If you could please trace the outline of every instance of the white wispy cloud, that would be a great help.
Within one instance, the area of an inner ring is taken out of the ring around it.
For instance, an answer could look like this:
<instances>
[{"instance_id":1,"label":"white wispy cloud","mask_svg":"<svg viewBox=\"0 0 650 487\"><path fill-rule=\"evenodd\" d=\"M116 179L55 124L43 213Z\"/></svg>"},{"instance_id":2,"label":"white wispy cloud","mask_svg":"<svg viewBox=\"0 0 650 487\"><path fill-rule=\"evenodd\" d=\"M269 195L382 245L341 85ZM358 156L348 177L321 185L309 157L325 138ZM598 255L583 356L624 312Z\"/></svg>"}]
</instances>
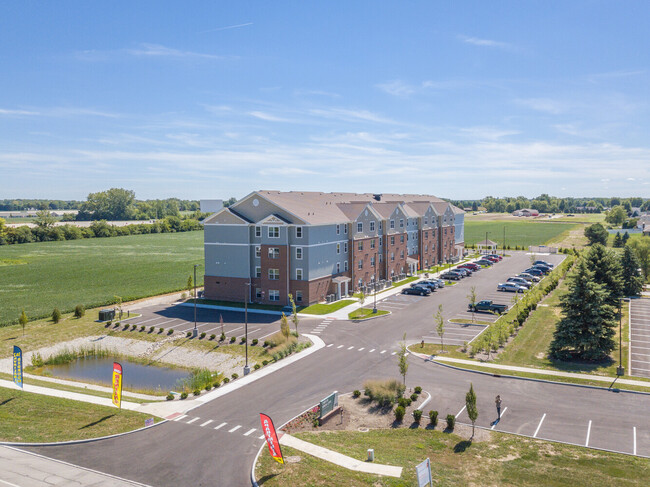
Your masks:
<instances>
[{"instance_id":1,"label":"white wispy cloud","mask_svg":"<svg viewBox=\"0 0 650 487\"><path fill-rule=\"evenodd\" d=\"M415 87L400 80L395 80L384 83L381 83L376 85L379 89L391 95L395 96L406 97L412 95L416 91L416 87Z\"/></svg>"},{"instance_id":2,"label":"white wispy cloud","mask_svg":"<svg viewBox=\"0 0 650 487\"><path fill-rule=\"evenodd\" d=\"M149 44L145 43L140 45L138 48L128 49L125 51L134 56L157 57L184 58L207 59L223 59L223 57L216 55L176 49L157 44Z\"/></svg>"},{"instance_id":3,"label":"white wispy cloud","mask_svg":"<svg viewBox=\"0 0 650 487\"><path fill-rule=\"evenodd\" d=\"M247 22L245 23L237 24L211 29L205 30L198 32L200 34L228 30L240 28L249 26L253 25L253 22Z\"/></svg>"},{"instance_id":4,"label":"white wispy cloud","mask_svg":"<svg viewBox=\"0 0 650 487\"><path fill-rule=\"evenodd\" d=\"M527 98L525 99L516 99L515 102L520 105L537 111L553 114L559 114L566 111L566 105L560 101L548 98Z\"/></svg>"},{"instance_id":5,"label":"white wispy cloud","mask_svg":"<svg viewBox=\"0 0 650 487\"><path fill-rule=\"evenodd\" d=\"M458 38L464 42L472 45L484 47L498 48L505 49L512 49L515 47L508 43L489 39L485 39L463 35L459 35Z\"/></svg>"},{"instance_id":6,"label":"white wispy cloud","mask_svg":"<svg viewBox=\"0 0 650 487\"><path fill-rule=\"evenodd\" d=\"M328 108L324 109L312 109L308 112L315 116L354 122L359 122L361 121L379 123L395 123L394 121L382 116L367 110L360 110L340 108Z\"/></svg>"},{"instance_id":7,"label":"white wispy cloud","mask_svg":"<svg viewBox=\"0 0 650 487\"><path fill-rule=\"evenodd\" d=\"M258 111L252 111L247 114L261 120L273 122L292 122L292 120L274 115L266 112Z\"/></svg>"},{"instance_id":8,"label":"white wispy cloud","mask_svg":"<svg viewBox=\"0 0 650 487\"><path fill-rule=\"evenodd\" d=\"M17 116L24 116L39 115L39 112L25 110L15 109L4 109L0 108L0 115Z\"/></svg>"}]
</instances>

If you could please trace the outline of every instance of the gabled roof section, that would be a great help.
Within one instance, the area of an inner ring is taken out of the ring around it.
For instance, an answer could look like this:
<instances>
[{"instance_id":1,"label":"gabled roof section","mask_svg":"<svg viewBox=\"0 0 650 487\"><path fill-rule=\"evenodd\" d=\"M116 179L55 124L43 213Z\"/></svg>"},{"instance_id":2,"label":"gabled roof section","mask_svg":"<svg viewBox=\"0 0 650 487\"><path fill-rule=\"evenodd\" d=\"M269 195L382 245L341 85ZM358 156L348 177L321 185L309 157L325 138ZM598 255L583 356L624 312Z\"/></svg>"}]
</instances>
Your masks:
<instances>
[{"instance_id":1,"label":"gabled roof section","mask_svg":"<svg viewBox=\"0 0 650 487\"><path fill-rule=\"evenodd\" d=\"M236 214L228 208L226 207L204 220L203 224L237 224L246 225L252 223L241 216Z\"/></svg>"},{"instance_id":2,"label":"gabled roof section","mask_svg":"<svg viewBox=\"0 0 650 487\"><path fill-rule=\"evenodd\" d=\"M381 220L382 216L376 211L370 203L366 202L353 202L351 203L340 203L336 205L342 213L344 213L349 220L354 221L358 220L359 216L365 211L368 210L377 220Z\"/></svg>"},{"instance_id":3,"label":"gabled roof section","mask_svg":"<svg viewBox=\"0 0 650 487\"><path fill-rule=\"evenodd\" d=\"M400 208L403 213L400 202L383 202L381 203L373 203L373 207L377 212L384 219L389 219L394 213L396 208Z\"/></svg>"},{"instance_id":4,"label":"gabled roof section","mask_svg":"<svg viewBox=\"0 0 650 487\"><path fill-rule=\"evenodd\" d=\"M286 225L292 223L285 219L280 216L281 215L272 214L257 222L257 224L262 225Z\"/></svg>"}]
</instances>

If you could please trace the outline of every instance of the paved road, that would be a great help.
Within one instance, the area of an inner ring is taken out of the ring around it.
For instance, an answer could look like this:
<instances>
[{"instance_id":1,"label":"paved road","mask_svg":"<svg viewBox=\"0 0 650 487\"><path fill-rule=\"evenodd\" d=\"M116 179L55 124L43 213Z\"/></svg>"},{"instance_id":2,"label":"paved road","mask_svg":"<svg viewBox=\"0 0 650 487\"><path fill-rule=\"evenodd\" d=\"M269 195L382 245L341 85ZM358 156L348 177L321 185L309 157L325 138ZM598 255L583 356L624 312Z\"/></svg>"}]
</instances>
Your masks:
<instances>
[{"instance_id":1,"label":"paved road","mask_svg":"<svg viewBox=\"0 0 650 487\"><path fill-rule=\"evenodd\" d=\"M530 256L515 252L512 257L461 282L427 297L419 297L413 305L394 311L390 316L362 323L326 320L304 320L301 330L318 332L327 345L323 349L292 365L193 410L186 416L157 427L127 436L84 445L35 447L29 449L45 455L155 486L177 486L179 479L196 486L247 485L253 458L264 441L260 439L259 412L270 414L278 426L315 403L333 390L348 391L361 387L364 380L371 378L396 377L398 373L395 351L405 331L409 341L418 342L434 328L433 315L442 302L447 319L466 309L469 287L476 286L478 298L482 298L494 290L496 283L528 266ZM650 456L650 422L647 417L648 396L636 394L496 377L451 369L411 355L407 386L412 387L419 385L434 396L428 408L437 409L443 418L447 413L457 414L459 421L468 421L463 407L465 394L472 381L478 397L479 417L477 424L497 430L642 455ZM493 426L496 413L493 400L497 393L503 398L502 420ZM561 256L548 256L547 260L559 262Z\"/></svg>"}]
</instances>

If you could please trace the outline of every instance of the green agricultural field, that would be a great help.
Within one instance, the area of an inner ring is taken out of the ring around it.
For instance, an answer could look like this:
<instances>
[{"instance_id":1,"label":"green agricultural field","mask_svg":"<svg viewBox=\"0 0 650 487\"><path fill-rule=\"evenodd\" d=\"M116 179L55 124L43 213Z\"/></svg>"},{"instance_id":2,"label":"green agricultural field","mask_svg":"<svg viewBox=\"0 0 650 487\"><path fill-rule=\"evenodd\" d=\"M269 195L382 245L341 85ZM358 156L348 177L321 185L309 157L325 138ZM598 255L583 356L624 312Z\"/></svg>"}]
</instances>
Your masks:
<instances>
[{"instance_id":1,"label":"green agricultural field","mask_svg":"<svg viewBox=\"0 0 650 487\"><path fill-rule=\"evenodd\" d=\"M64 312L73 310L74 306L81 303L88 308L110 303L115 295L121 296L124 301L180 290L186 287L188 276L193 273L193 265L198 263L197 280L201 285L203 273L203 231L143 235L23 244L0 247L0 325L16 322L23 308L30 320L50 315L55 306Z\"/></svg>"},{"instance_id":2,"label":"green agricultural field","mask_svg":"<svg viewBox=\"0 0 650 487\"><path fill-rule=\"evenodd\" d=\"M574 229L578 225L569 223L524 221L470 221L465 221L465 244L471 245L484 240L488 231L488 239L496 242L500 245L503 245L504 227L505 229L505 244L511 246L519 246L542 245L554 240L557 241L558 237Z\"/></svg>"}]
</instances>

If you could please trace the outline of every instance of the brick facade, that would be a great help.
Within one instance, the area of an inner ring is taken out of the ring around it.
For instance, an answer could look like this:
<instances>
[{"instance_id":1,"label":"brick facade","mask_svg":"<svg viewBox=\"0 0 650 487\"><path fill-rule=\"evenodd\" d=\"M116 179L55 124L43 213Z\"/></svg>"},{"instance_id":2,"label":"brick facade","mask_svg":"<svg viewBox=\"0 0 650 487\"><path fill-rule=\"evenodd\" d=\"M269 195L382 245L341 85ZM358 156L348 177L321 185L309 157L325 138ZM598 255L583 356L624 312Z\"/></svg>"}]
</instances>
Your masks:
<instances>
[{"instance_id":1,"label":"brick facade","mask_svg":"<svg viewBox=\"0 0 650 487\"><path fill-rule=\"evenodd\" d=\"M372 281L375 276L378 281L380 278L379 255L379 241L380 237L372 237L368 238L350 240L348 244L350 251L350 268L352 280L352 285L357 289L359 281L367 283ZM362 268L359 270L359 262L361 262ZM358 249L361 243L362 249ZM372 263L374 258L374 266Z\"/></svg>"}]
</instances>

